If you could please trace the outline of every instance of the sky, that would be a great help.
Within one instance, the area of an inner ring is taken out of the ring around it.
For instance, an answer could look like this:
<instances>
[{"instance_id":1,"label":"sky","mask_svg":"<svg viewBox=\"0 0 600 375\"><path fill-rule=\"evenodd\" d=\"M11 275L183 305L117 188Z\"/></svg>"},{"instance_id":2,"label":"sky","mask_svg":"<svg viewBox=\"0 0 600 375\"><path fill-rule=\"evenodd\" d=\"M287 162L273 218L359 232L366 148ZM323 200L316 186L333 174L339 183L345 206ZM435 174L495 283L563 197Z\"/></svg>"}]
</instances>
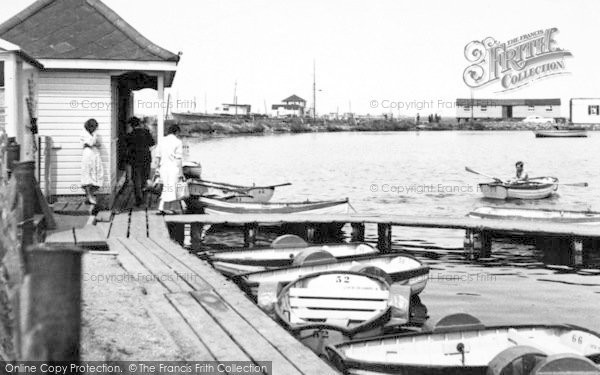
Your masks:
<instances>
[{"instance_id":1,"label":"sky","mask_svg":"<svg viewBox=\"0 0 600 375\"><path fill-rule=\"evenodd\" d=\"M171 92L172 100L182 103L180 111L194 110L189 102L196 101L195 111L210 112L223 103L232 103L235 89L239 104L252 104L252 112L263 113L272 105L293 94L301 96L312 106L313 62L316 66L317 114L351 112L375 115L386 113L409 116L432 113L450 116L455 115L454 101L457 97L494 98L562 98L562 116L568 116L568 100L574 97L600 97L600 75L597 71L598 53L595 37L600 34L600 2L596 0L465 1L331 0L278 1L274 0L102 0L106 4L151 41L175 53L183 52ZM574 55L565 59L565 70L570 73L535 81L521 89L498 94L499 84L471 90L463 80L463 72L470 64L463 54L468 42L491 37L503 42L537 30L554 27L560 30L554 36L558 46ZM0 0L2 12L0 21L4 21L34 1L28 0Z\"/></svg>"}]
</instances>

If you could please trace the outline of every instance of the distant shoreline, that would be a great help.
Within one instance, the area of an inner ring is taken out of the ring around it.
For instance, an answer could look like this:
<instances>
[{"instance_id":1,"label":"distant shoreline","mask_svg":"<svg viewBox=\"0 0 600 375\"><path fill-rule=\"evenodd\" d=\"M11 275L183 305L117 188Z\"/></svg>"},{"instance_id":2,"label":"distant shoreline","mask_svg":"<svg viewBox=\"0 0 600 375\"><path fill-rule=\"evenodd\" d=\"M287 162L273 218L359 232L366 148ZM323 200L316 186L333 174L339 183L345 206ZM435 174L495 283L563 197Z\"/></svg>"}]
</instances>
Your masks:
<instances>
[{"instance_id":1,"label":"distant shoreline","mask_svg":"<svg viewBox=\"0 0 600 375\"><path fill-rule=\"evenodd\" d=\"M460 122L449 120L442 120L438 123L421 122L418 126L414 120L396 119L387 120L383 119L337 120L317 120L316 124L299 118L283 119L237 120L233 119L213 119L190 122L186 121L166 120L165 127L175 123L181 127L183 136L190 137L224 137L238 135L251 135L326 132L365 132L398 131L503 131L511 130L516 131L550 130L555 127L551 125L525 123L518 121L486 121ZM600 130L600 125L577 125L572 128L591 130Z\"/></svg>"}]
</instances>

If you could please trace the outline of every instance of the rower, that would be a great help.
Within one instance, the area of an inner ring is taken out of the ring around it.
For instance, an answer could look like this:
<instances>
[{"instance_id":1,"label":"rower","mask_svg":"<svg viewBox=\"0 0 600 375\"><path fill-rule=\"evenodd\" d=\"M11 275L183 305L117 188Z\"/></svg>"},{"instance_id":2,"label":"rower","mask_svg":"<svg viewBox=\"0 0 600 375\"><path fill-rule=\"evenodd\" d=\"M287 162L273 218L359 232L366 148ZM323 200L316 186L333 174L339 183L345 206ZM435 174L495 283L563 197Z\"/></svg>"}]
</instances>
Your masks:
<instances>
[{"instance_id":1,"label":"rower","mask_svg":"<svg viewBox=\"0 0 600 375\"><path fill-rule=\"evenodd\" d=\"M516 169L516 176L515 174L516 179L511 182L520 182L527 181L529 177L528 176L527 172L525 172L524 168L524 164L522 161L518 161L515 165Z\"/></svg>"}]
</instances>

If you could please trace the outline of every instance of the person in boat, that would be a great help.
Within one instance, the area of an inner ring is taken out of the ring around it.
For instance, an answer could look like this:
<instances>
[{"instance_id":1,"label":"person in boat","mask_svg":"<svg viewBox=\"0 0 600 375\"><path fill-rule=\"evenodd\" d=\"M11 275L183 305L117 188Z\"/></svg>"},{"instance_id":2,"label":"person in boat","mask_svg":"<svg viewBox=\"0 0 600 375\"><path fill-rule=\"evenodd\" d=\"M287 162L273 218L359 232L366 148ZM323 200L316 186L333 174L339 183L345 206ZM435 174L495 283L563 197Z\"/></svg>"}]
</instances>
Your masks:
<instances>
[{"instance_id":1,"label":"person in boat","mask_svg":"<svg viewBox=\"0 0 600 375\"><path fill-rule=\"evenodd\" d=\"M515 163L516 171L515 178L510 180L511 183L515 183L524 182L528 180L529 178L528 174L524 169L524 164L521 160Z\"/></svg>"}]
</instances>

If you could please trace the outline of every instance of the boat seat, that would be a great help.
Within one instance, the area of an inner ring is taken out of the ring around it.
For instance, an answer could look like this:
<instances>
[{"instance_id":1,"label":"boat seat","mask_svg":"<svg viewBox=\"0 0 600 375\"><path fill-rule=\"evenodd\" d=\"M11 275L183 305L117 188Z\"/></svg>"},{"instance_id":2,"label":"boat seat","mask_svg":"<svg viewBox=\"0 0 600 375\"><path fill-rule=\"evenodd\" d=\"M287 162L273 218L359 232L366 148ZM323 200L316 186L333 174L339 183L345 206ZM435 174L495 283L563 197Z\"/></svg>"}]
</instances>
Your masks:
<instances>
[{"instance_id":1,"label":"boat seat","mask_svg":"<svg viewBox=\"0 0 600 375\"><path fill-rule=\"evenodd\" d=\"M329 289L317 288L290 288L288 291L290 310L291 308L290 322L295 324L306 322L342 322L346 325L351 321L364 321L368 320L388 307L389 295L389 291L385 290L362 289L353 289L333 288Z\"/></svg>"}]
</instances>

